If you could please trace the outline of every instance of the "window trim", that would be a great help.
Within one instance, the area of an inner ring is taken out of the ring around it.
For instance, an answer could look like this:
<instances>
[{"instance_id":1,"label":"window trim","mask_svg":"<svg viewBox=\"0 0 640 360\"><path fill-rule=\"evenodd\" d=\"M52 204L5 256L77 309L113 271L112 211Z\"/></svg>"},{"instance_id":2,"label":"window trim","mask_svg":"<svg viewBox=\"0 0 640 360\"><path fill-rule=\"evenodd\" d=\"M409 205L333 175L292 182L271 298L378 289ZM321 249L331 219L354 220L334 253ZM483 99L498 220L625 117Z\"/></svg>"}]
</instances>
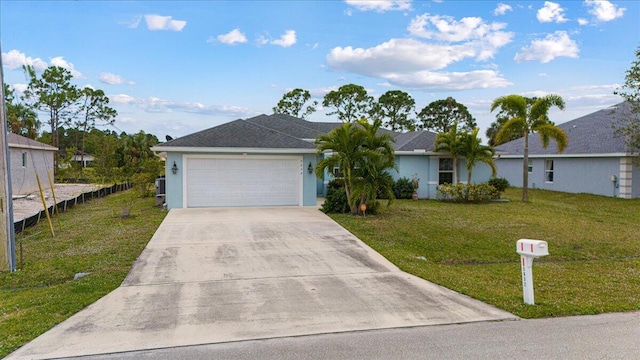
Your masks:
<instances>
[{"instance_id":1,"label":"window trim","mask_svg":"<svg viewBox=\"0 0 640 360\"><path fill-rule=\"evenodd\" d=\"M438 185L442 185L448 182L441 182L441 174L451 174L451 182L449 183L453 184L454 180L454 175L453 158L441 157L443 158L438 158ZM449 170L443 170L442 167L442 160L450 160L451 162L451 169Z\"/></svg>"}]
</instances>

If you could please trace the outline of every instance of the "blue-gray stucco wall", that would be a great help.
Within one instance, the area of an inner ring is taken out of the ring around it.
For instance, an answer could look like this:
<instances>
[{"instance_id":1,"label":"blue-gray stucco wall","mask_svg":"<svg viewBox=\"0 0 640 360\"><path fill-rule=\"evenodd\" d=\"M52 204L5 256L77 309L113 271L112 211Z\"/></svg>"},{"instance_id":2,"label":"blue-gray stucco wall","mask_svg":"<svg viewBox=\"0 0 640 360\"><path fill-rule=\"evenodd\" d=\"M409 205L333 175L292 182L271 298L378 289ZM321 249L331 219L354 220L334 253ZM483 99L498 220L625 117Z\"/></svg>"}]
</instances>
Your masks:
<instances>
[{"instance_id":1,"label":"blue-gray stucco wall","mask_svg":"<svg viewBox=\"0 0 640 360\"><path fill-rule=\"evenodd\" d=\"M528 187L573 193L587 193L606 196L618 196L619 192L611 180L612 175L620 176L620 158L613 157L593 158L570 158L566 157L540 158L532 158L532 170L529 174ZM508 159L503 158L495 160L498 167L498 176L505 178L514 186L522 187L523 158ZM554 160L554 169L553 182L545 181L545 159ZM638 197L638 184L633 184L633 197ZM639 179L635 176L638 170L634 169L634 179Z\"/></svg>"}]
</instances>

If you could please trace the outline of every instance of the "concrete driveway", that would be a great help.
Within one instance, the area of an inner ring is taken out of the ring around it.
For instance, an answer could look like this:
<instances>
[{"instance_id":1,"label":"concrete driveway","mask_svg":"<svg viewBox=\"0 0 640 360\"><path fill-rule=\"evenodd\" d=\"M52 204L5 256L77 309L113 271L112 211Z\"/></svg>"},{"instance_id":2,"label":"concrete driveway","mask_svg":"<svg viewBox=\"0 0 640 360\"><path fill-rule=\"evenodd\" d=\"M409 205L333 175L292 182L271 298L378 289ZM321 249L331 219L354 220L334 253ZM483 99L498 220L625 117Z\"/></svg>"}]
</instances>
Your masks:
<instances>
[{"instance_id":1,"label":"concrete driveway","mask_svg":"<svg viewBox=\"0 0 640 360\"><path fill-rule=\"evenodd\" d=\"M9 358L47 358L112 353L137 350L291 336L389 328L495 320L516 319L513 315L413 276L401 271L317 209L316 208L249 208L177 209L171 210L132 269L122 286L9 356Z\"/></svg>"}]
</instances>

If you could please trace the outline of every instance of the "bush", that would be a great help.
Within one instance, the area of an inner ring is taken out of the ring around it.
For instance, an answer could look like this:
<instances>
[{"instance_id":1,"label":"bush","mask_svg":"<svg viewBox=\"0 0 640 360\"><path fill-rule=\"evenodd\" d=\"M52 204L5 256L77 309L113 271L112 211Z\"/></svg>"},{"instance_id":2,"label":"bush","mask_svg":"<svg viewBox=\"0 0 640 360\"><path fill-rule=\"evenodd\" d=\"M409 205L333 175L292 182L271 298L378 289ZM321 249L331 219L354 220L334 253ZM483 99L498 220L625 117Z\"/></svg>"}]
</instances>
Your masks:
<instances>
[{"instance_id":1,"label":"bush","mask_svg":"<svg viewBox=\"0 0 640 360\"><path fill-rule=\"evenodd\" d=\"M350 211L349 205L345 191L344 182L342 179L336 179L329 182L327 189L327 195L323 204L322 203L321 211L325 213L346 213Z\"/></svg>"},{"instance_id":2,"label":"bush","mask_svg":"<svg viewBox=\"0 0 640 360\"><path fill-rule=\"evenodd\" d=\"M414 191L414 186L411 180L405 177L401 177L394 184L393 189L396 199L411 199Z\"/></svg>"},{"instance_id":3,"label":"bush","mask_svg":"<svg viewBox=\"0 0 640 360\"><path fill-rule=\"evenodd\" d=\"M510 184L508 180L504 178L491 178L487 183L489 185L494 187L498 193L496 198L499 198L502 193L510 186Z\"/></svg>"},{"instance_id":4,"label":"bush","mask_svg":"<svg viewBox=\"0 0 640 360\"><path fill-rule=\"evenodd\" d=\"M463 203L486 203L500 195L499 192L492 186L487 183L477 184L463 184L459 183L457 184L445 184L438 186L436 198L440 201Z\"/></svg>"}]
</instances>

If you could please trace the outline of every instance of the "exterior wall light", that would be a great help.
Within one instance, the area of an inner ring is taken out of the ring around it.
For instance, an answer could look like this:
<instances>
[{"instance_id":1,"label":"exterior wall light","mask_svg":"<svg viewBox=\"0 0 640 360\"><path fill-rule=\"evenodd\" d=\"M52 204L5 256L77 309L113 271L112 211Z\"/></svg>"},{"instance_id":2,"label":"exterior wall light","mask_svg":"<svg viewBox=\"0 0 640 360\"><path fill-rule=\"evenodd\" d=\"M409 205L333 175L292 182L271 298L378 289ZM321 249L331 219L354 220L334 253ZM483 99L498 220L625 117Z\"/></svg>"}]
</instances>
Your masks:
<instances>
[{"instance_id":1,"label":"exterior wall light","mask_svg":"<svg viewBox=\"0 0 640 360\"><path fill-rule=\"evenodd\" d=\"M171 168L173 174L177 174L178 168L176 163L174 160L173 165Z\"/></svg>"},{"instance_id":2,"label":"exterior wall light","mask_svg":"<svg viewBox=\"0 0 640 360\"><path fill-rule=\"evenodd\" d=\"M312 174L313 172L313 167L311 163L312 162L310 162L307 169L309 174Z\"/></svg>"}]
</instances>

